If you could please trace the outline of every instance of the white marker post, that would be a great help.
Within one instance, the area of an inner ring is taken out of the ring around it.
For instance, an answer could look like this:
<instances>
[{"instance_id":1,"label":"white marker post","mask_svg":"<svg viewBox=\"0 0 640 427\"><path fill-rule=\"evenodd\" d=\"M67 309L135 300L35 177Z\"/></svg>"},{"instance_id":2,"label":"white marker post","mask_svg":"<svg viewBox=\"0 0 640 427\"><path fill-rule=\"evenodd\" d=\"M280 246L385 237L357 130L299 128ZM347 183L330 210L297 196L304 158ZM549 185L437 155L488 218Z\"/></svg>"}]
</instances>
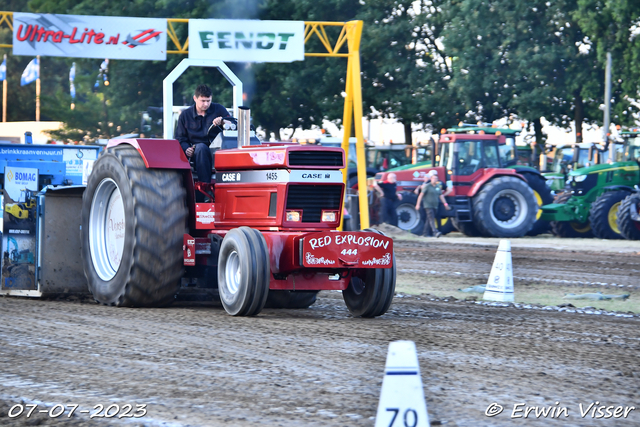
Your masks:
<instances>
[{"instance_id":1,"label":"white marker post","mask_svg":"<svg viewBox=\"0 0 640 427\"><path fill-rule=\"evenodd\" d=\"M488 279L483 298L484 300L504 302L514 302L514 293L513 274L510 240L501 240L499 245L491 271Z\"/></svg>"},{"instance_id":2,"label":"white marker post","mask_svg":"<svg viewBox=\"0 0 640 427\"><path fill-rule=\"evenodd\" d=\"M430 427L426 404L421 379L415 344L413 341L395 341L390 343L389 347L381 393L376 418L375 427Z\"/></svg>"}]
</instances>

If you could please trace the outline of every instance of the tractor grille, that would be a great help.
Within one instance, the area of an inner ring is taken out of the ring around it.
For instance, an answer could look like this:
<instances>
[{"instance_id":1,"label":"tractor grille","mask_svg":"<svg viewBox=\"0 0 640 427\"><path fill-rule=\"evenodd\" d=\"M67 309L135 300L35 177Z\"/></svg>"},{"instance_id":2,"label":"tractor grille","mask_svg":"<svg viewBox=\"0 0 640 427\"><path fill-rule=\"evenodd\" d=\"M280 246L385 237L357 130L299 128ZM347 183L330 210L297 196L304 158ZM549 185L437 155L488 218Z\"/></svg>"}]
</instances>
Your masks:
<instances>
[{"instance_id":1,"label":"tractor grille","mask_svg":"<svg viewBox=\"0 0 640 427\"><path fill-rule=\"evenodd\" d=\"M342 152L336 151L317 151L289 151L289 166L309 166L332 167L343 167L343 156Z\"/></svg>"},{"instance_id":2,"label":"tractor grille","mask_svg":"<svg viewBox=\"0 0 640 427\"><path fill-rule=\"evenodd\" d=\"M311 223L316 223L321 222L321 218L322 210L339 210L342 192L342 185L289 185L286 206L286 210L303 210L302 222Z\"/></svg>"}]
</instances>

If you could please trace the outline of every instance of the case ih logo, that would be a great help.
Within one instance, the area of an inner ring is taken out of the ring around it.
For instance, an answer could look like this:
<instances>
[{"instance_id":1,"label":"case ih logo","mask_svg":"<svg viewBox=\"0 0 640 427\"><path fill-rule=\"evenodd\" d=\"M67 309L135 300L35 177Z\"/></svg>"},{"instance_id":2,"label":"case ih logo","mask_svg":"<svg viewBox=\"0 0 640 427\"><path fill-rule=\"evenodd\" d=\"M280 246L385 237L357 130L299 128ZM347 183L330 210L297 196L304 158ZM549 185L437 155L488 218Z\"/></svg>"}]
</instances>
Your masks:
<instances>
[{"instance_id":1,"label":"case ih logo","mask_svg":"<svg viewBox=\"0 0 640 427\"><path fill-rule=\"evenodd\" d=\"M136 33L131 33L127 36L126 40L121 42L131 48L147 43L148 44L154 43L158 41L162 32L160 31L156 31L153 29L149 29L145 30L137 30L139 31L137 35L132 35Z\"/></svg>"}]
</instances>

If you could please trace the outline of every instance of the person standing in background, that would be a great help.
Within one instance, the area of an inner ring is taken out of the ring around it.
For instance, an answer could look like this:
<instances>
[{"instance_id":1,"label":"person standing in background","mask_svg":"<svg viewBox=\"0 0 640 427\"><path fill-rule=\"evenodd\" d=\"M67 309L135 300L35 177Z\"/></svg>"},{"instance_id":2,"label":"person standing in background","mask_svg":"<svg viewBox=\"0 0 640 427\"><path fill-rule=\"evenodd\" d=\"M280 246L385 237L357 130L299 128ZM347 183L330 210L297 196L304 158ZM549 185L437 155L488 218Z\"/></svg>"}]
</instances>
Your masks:
<instances>
[{"instance_id":1,"label":"person standing in background","mask_svg":"<svg viewBox=\"0 0 640 427\"><path fill-rule=\"evenodd\" d=\"M387 174L387 180L378 184L375 180L373 186L381 198L381 215L382 221L389 224L397 227L398 223L398 219L396 209L396 204L398 200L402 200L402 195L397 192L397 176L393 173Z\"/></svg>"},{"instance_id":2,"label":"person standing in background","mask_svg":"<svg viewBox=\"0 0 640 427\"><path fill-rule=\"evenodd\" d=\"M419 211L421 202L425 210L426 216L424 229L422 235L425 236L435 235L435 237L440 237L441 233L438 229L436 223L436 214L440 200L448 211L450 208L445 199L439 184L437 173L434 169L425 176L425 182L421 187L420 194L418 197L415 208Z\"/></svg>"}]
</instances>

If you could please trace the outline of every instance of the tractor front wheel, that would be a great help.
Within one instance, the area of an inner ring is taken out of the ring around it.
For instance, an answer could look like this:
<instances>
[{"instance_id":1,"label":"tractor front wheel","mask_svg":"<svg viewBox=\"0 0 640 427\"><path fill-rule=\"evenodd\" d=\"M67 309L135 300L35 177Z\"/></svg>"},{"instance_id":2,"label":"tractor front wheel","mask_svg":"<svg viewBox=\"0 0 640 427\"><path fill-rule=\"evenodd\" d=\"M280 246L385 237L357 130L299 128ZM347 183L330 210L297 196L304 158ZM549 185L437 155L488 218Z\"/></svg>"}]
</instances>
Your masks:
<instances>
[{"instance_id":1,"label":"tractor front wheel","mask_svg":"<svg viewBox=\"0 0 640 427\"><path fill-rule=\"evenodd\" d=\"M488 182L473 199L474 212L474 223L482 234L491 237L521 237L531 230L535 221L538 207L532 190L524 181L518 178L506 176L500 176Z\"/></svg>"},{"instance_id":2,"label":"tractor front wheel","mask_svg":"<svg viewBox=\"0 0 640 427\"><path fill-rule=\"evenodd\" d=\"M347 288L343 292L343 298L347 307L353 316L370 318L382 315L387 311L390 306L394 296L396 279L395 253L391 256L392 264L391 268L382 268L360 269L353 275ZM362 231L368 231L383 234L380 231L372 229L366 229Z\"/></svg>"},{"instance_id":3,"label":"tractor front wheel","mask_svg":"<svg viewBox=\"0 0 640 427\"><path fill-rule=\"evenodd\" d=\"M640 222L634 221L631 217L632 211L638 214L640 205L640 193L634 193L625 198L621 203L618 209L617 216L617 225L621 235L628 240L640 240Z\"/></svg>"},{"instance_id":4,"label":"tractor front wheel","mask_svg":"<svg viewBox=\"0 0 640 427\"><path fill-rule=\"evenodd\" d=\"M124 306L162 306L172 302L180 287L180 280L183 274L183 256L182 245L187 221L186 194L181 173L173 170L147 169L143 160L135 148L125 144L106 149L95 163L83 197L81 240L83 265L89 289L98 302L109 305Z\"/></svg>"},{"instance_id":5,"label":"tractor front wheel","mask_svg":"<svg viewBox=\"0 0 640 427\"><path fill-rule=\"evenodd\" d=\"M596 237L604 239L621 239L622 237L618 228L617 219L618 209L622 202L630 193L627 191L607 191L598 197L591 205L589 217L593 231Z\"/></svg>"},{"instance_id":6,"label":"tractor front wheel","mask_svg":"<svg viewBox=\"0 0 640 427\"><path fill-rule=\"evenodd\" d=\"M236 316L250 316L257 315L265 305L269 290L270 270L269 251L264 237L259 231L246 227L240 227L229 231L225 236L220 247L218 266L218 284L220 299L227 313Z\"/></svg>"}]
</instances>

